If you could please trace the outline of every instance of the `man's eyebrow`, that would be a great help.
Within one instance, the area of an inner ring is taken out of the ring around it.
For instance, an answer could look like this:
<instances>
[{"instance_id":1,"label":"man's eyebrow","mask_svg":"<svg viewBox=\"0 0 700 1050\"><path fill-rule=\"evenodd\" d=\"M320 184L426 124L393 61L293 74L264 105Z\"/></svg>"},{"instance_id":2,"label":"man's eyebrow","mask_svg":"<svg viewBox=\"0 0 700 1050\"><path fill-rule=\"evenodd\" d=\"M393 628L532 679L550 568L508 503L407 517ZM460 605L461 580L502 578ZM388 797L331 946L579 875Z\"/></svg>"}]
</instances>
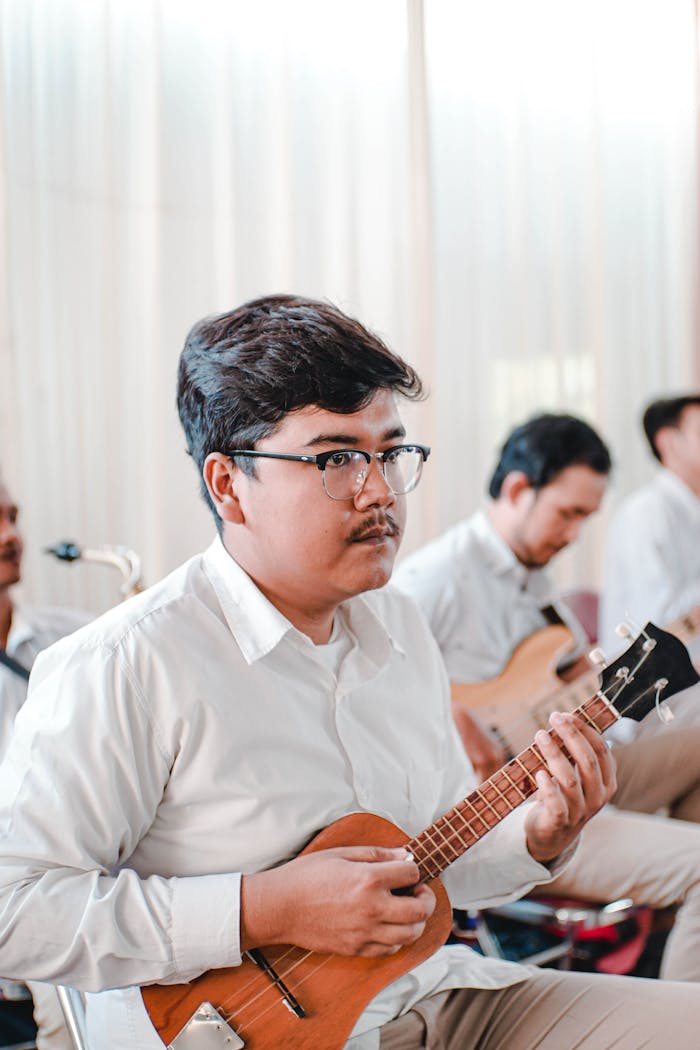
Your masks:
<instances>
[{"instance_id":1,"label":"man's eyebrow","mask_svg":"<svg viewBox=\"0 0 700 1050\"><path fill-rule=\"evenodd\" d=\"M355 447L360 444L360 440L356 435L352 435L340 433L322 433L312 438L306 443L304 447L310 448L326 444L334 444L346 447ZM383 443L395 439L405 438L406 430L401 424L385 432L380 441Z\"/></svg>"}]
</instances>

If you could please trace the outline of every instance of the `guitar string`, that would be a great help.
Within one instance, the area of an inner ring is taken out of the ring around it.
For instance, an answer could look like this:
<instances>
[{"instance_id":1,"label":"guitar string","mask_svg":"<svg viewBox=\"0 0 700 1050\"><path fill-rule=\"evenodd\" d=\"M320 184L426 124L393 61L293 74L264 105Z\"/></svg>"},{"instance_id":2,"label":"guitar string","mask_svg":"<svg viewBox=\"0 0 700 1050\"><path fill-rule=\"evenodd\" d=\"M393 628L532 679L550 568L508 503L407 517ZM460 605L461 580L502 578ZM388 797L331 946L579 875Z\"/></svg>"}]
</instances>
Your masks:
<instances>
[{"instance_id":1,"label":"guitar string","mask_svg":"<svg viewBox=\"0 0 700 1050\"><path fill-rule=\"evenodd\" d=\"M507 806L505 813L500 813L485 795L481 787L473 792L493 813L497 820L491 826L475 808L469 797L462 800L450 812L462 816L460 808L467 804L484 826L485 830L474 839L478 841L482 837L521 803L512 804L493 782L501 773L518 794L522 795L522 802L528 797L519 786L517 782L513 782L509 775L503 771L500 771L487 781L486 786L494 789ZM437 830L443 844L434 847L432 851L428 850L421 864L425 869L428 863L438 854L443 862L451 863L444 851L445 847L454 852L454 847L449 839L454 835L462 846L468 848L459 834L450 823L449 814L445 814L442 818L450 829L450 838L446 838L440 829L435 827L438 821L415 838L428 834L428 838L432 841L431 829ZM315 954L313 951L307 951L291 946L279 959L275 959L274 965L279 977L283 981L299 967L302 963ZM270 981L256 994L238 1007L234 1007L235 994L222 1002L220 1010L229 1012L228 1020L233 1020L235 1016L231 1012L232 1006L236 1013L235 1023L240 1027L241 1023L239 1019L241 1013L248 1009L269 992L276 991L282 1000L280 990ZM298 949L303 953L297 960L281 972L277 969L282 961ZM325 958L297 984L296 988L300 987L329 962L331 958ZM531 781L536 786L532 773L518 755L513 760L522 770L526 779ZM534 743L521 754L532 754L540 766L544 765L544 759ZM248 1029L275 1006L278 1000L274 1000L266 1009L251 1020L242 1022ZM254 984L266 980L263 973L252 978L237 994ZM600 732L599 726L586 715L587 720ZM456 851L454 859L463 854L464 850ZM415 844L422 849L426 849L420 841ZM464 820L467 825L474 834L468 821Z\"/></svg>"}]
</instances>

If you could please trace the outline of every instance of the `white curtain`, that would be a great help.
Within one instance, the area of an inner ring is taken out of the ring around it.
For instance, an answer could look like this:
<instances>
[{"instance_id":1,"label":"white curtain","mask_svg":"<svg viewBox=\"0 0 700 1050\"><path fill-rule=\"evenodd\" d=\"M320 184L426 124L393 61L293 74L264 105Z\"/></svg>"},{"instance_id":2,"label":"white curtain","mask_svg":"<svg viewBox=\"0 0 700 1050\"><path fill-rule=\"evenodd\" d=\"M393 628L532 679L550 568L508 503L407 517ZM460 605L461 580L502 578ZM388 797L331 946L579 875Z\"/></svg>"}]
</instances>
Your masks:
<instances>
[{"instance_id":1,"label":"white curtain","mask_svg":"<svg viewBox=\"0 0 700 1050\"><path fill-rule=\"evenodd\" d=\"M636 418L647 397L700 382L696 346L697 161L695 20L692 0L558 0L333 0L161 0L0 0L0 467L24 509L27 597L104 608L116 599L116 580L95 566L59 566L40 552L44 545L69 536L87 545L124 544L141 553L146 581L154 580L206 543L213 530L186 457L174 406L175 367L186 332L194 320L269 291L292 291L329 298L370 325L421 370L432 392L426 404L409 410L410 435L435 446L422 486L412 498L408 550L476 507L497 446L509 426L540 408L575 410L599 425L616 452L618 492L639 482L648 468ZM600 527L560 575L596 580Z\"/></svg>"}]
</instances>

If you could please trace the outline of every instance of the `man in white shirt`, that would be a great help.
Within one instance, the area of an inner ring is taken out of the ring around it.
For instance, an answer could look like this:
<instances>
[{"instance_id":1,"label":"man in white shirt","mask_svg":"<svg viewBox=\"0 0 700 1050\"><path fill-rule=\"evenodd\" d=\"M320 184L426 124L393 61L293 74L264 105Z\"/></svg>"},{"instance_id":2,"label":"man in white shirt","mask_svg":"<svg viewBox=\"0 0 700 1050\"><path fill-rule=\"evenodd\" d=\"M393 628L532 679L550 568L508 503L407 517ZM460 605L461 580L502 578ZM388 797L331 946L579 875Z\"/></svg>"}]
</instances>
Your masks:
<instances>
[{"instance_id":1,"label":"man in white shirt","mask_svg":"<svg viewBox=\"0 0 700 1050\"><path fill-rule=\"evenodd\" d=\"M700 394L653 401L644 412L643 425L652 453L661 465L652 481L627 497L618 508L612 520L607 537L601 611L601 641L612 650L620 647L615 635L615 625L628 617L641 624L650 619L661 625L697 609L700 604ZM691 644L691 653L700 655L700 648Z\"/></svg>"},{"instance_id":2,"label":"man in white shirt","mask_svg":"<svg viewBox=\"0 0 700 1050\"><path fill-rule=\"evenodd\" d=\"M39 652L86 623L90 617L78 610L59 607L32 608L18 605L10 591L20 581L23 544L18 522L19 508L0 477L0 762L8 746L15 717L26 698L29 671ZM33 982L31 988L34 1001L34 1016L38 1028L37 1043L39 1050L69 1050L72 1046L63 1022L63 1016L53 988Z\"/></svg>"},{"instance_id":3,"label":"man in white shirt","mask_svg":"<svg viewBox=\"0 0 700 1050\"><path fill-rule=\"evenodd\" d=\"M405 520L405 494L416 486L428 449L407 442L394 399L421 393L417 375L361 325L326 303L275 295L194 326L180 360L178 404L189 447L221 533L210 548L161 582L40 656L0 779L0 957L9 973L33 965L36 975L88 990L90 1050L157 1050L162 1044L144 1009L139 984L188 981L209 968L236 967L255 945L294 944L313 952L387 960L422 935L436 899L406 849L357 844L295 856L316 831L351 811L379 811L415 836L475 783L451 721L447 683L440 655L415 604L384 586L389 578ZM443 948L383 990L359 1016L350 1045L359 1048L436 1046L421 1035L428 1015L449 1048L503 1046L503 1026L519 1021L508 1046L631 1047L663 1035L677 1047L692 1046L700 1023L700 1004L693 986L538 971L480 957L456 945ZM456 905L510 898L562 869L584 824L615 790L609 752L592 728L566 716L553 721L576 765L542 732L537 801L514 810L444 874ZM237 1000L221 1009L242 1038L228 1033L232 1046L264 1046L264 1010ZM348 996L361 994L362 980L327 1002L330 1021ZM287 1017L283 998L272 984L271 1008ZM285 974L303 1007L306 991ZM327 1050L338 1045L330 1036L317 1042Z\"/></svg>"},{"instance_id":4,"label":"man in white shirt","mask_svg":"<svg viewBox=\"0 0 700 1050\"><path fill-rule=\"evenodd\" d=\"M552 620L548 613L553 608L580 639L582 633L563 604L558 601L545 567L558 552L576 539L585 520L597 510L604 495L611 463L608 450L596 432L582 420L566 415L543 414L515 428L506 440L489 484L489 504L405 560L397 569L393 581L419 602L440 648L452 683L478 683L501 674L517 646ZM548 892L603 901L624 897L658 908L680 903L676 924L663 957L662 976L700 981L700 826L700 801L700 726L673 728L654 721L647 735L615 748L619 787L612 800L623 809L607 809L586 826L578 854ZM486 776L505 759L501 746L491 739L468 709L457 701L453 709L463 742L480 775ZM667 806L677 821L649 815Z\"/></svg>"}]
</instances>

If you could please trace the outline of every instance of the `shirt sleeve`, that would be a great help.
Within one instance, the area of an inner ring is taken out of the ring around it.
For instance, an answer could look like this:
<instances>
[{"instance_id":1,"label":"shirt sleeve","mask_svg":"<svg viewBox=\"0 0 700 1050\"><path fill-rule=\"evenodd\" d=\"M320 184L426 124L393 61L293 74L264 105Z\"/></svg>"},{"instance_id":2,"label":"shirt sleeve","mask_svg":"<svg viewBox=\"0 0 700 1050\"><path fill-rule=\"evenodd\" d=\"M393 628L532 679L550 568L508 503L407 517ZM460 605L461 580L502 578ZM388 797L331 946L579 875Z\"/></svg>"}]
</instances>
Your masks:
<instances>
[{"instance_id":1,"label":"shirt sleeve","mask_svg":"<svg viewBox=\"0 0 700 1050\"><path fill-rule=\"evenodd\" d=\"M609 657L614 655L625 646L615 633L616 624L629 618L634 621L632 626L641 628L649 619L661 626L677 615L683 614L700 601L700 582L684 575L674 550L674 538L667 525L664 505L638 501L624 504L610 526L606 545L604 583L601 606L601 641Z\"/></svg>"},{"instance_id":2,"label":"shirt sleeve","mask_svg":"<svg viewBox=\"0 0 700 1050\"><path fill-rule=\"evenodd\" d=\"M146 983L187 981L208 968L239 964L239 874L168 877L122 868L153 821L167 785L172 760L151 721L136 682L119 654L102 648L71 647L39 656L27 700L17 718L13 742L0 771L0 933L4 975L63 983L88 991Z\"/></svg>"}]
</instances>

